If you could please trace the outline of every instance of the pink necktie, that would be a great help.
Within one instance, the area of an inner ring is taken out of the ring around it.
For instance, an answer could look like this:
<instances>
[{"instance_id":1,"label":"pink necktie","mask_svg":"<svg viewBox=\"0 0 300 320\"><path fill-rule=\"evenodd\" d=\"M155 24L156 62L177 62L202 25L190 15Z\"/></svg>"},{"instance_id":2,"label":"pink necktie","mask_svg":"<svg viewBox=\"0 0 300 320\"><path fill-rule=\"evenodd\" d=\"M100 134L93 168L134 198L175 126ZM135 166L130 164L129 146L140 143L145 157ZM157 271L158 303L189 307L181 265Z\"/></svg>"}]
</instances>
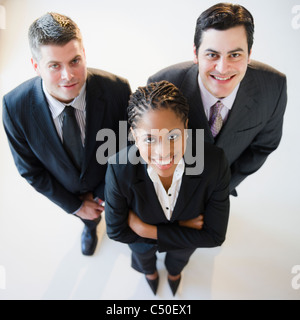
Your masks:
<instances>
[{"instance_id":1,"label":"pink necktie","mask_svg":"<svg viewBox=\"0 0 300 320\"><path fill-rule=\"evenodd\" d=\"M213 136L215 138L219 133L221 129L223 124L223 120L221 115L221 111L224 106L222 103L223 102L218 101L213 107L212 105L212 113L209 121L209 125Z\"/></svg>"}]
</instances>

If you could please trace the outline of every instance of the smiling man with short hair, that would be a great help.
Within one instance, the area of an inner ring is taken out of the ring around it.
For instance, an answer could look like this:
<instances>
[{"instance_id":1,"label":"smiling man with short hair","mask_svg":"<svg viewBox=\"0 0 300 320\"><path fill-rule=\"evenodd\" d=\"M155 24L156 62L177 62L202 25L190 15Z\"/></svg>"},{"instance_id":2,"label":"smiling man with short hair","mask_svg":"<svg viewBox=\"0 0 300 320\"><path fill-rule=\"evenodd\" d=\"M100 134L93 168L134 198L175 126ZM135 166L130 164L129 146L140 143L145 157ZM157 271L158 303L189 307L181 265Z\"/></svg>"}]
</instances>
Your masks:
<instances>
[{"instance_id":1,"label":"smiling man with short hair","mask_svg":"<svg viewBox=\"0 0 300 320\"><path fill-rule=\"evenodd\" d=\"M31 62L38 76L22 84L4 97L3 102L3 121L13 156L19 173L39 192L51 200L65 211L78 217L84 222L85 226L82 236L82 253L89 256L94 254L98 242L96 228L100 221L103 209L105 178L107 166L98 164L96 157L96 152L103 142L95 140L98 131L104 128L112 130L119 136L119 121L127 121L127 108L131 91L127 80L101 70L88 69L81 33L76 23L67 17L56 13L49 13L34 21L29 30L29 41L32 54Z\"/></svg>"},{"instance_id":2,"label":"smiling man with short hair","mask_svg":"<svg viewBox=\"0 0 300 320\"><path fill-rule=\"evenodd\" d=\"M224 150L231 167L231 176L230 191L232 195L237 195L235 188L248 176L254 173L263 165L267 158L279 145L282 134L283 121L287 100L287 88L285 75L267 65L254 61L250 61L253 43L254 27L254 21L250 12L242 6L225 3L219 3L204 11L197 20L194 44L194 62L188 62L169 67L149 78L148 83L166 80L174 84L181 90L188 100L190 106L189 127L194 130L203 128L205 132L205 141L216 145Z\"/></svg>"}]
</instances>

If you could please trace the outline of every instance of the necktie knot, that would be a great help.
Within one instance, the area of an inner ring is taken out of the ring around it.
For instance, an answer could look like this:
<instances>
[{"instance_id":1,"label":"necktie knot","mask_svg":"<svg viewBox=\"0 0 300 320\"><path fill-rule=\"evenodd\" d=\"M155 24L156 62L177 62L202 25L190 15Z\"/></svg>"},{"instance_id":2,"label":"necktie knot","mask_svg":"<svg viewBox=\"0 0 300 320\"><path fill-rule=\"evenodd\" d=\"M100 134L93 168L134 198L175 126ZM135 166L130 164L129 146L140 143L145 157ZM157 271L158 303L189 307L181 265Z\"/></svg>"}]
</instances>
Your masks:
<instances>
[{"instance_id":1,"label":"necktie knot","mask_svg":"<svg viewBox=\"0 0 300 320\"><path fill-rule=\"evenodd\" d=\"M71 106L66 106L64 110L64 113L69 116L75 116L75 109Z\"/></svg>"},{"instance_id":2,"label":"necktie knot","mask_svg":"<svg viewBox=\"0 0 300 320\"><path fill-rule=\"evenodd\" d=\"M219 114L221 112L224 106L222 102L220 101L218 101L214 106L214 107L217 111Z\"/></svg>"}]
</instances>

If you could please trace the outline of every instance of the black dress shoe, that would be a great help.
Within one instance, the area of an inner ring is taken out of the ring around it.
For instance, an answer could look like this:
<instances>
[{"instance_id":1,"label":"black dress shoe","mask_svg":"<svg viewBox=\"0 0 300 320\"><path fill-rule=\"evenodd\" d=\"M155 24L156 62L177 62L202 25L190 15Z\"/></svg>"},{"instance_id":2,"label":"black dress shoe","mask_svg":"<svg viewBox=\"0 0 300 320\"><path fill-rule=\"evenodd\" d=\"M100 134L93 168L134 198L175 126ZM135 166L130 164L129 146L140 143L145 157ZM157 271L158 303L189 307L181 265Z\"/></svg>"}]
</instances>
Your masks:
<instances>
[{"instance_id":1,"label":"black dress shoe","mask_svg":"<svg viewBox=\"0 0 300 320\"><path fill-rule=\"evenodd\" d=\"M82 235L81 242L82 250L82 254L86 256L92 256L94 253L96 249L98 241L97 232L96 228L92 230L91 230L85 226Z\"/></svg>"},{"instance_id":2,"label":"black dress shoe","mask_svg":"<svg viewBox=\"0 0 300 320\"><path fill-rule=\"evenodd\" d=\"M154 294L155 295L156 295L159 283L159 276L155 279L154 280L150 280L145 276L146 279L151 289Z\"/></svg>"},{"instance_id":3,"label":"black dress shoe","mask_svg":"<svg viewBox=\"0 0 300 320\"><path fill-rule=\"evenodd\" d=\"M177 280L173 281L168 278L168 282L170 287L173 294L173 296L175 296L181 281L181 275L180 278Z\"/></svg>"}]
</instances>

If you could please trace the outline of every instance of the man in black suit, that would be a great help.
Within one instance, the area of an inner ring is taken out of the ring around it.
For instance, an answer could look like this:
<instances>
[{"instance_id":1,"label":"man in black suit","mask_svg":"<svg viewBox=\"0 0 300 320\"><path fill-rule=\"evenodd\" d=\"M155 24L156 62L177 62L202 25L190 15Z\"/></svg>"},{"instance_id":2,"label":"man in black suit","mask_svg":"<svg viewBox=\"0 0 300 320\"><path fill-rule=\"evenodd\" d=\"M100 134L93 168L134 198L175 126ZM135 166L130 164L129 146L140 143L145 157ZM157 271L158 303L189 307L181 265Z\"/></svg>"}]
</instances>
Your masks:
<instances>
[{"instance_id":1,"label":"man in black suit","mask_svg":"<svg viewBox=\"0 0 300 320\"><path fill-rule=\"evenodd\" d=\"M100 221L103 208L105 177L107 166L98 164L95 153L103 142L97 141L96 137L99 130L106 128L114 131L118 137L119 121L127 121L126 109L131 92L129 84L126 80L104 71L88 69L86 65L86 59L80 31L77 25L68 17L50 12L34 22L31 26L29 32L29 40L32 53L32 65L39 76L24 83L5 96L3 100L3 121L16 166L21 175L39 192L44 195L68 213L75 215L83 221L85 226L82 236L82 254L87 255L93 255L97 244L96 228Z\"/></svg>"},{"instance_id":2,"label":"man in black suit","mask_svg":"<svg viewBox=\"0 0 300 320\"><path fill-rule=\"evenodd\" d=\"M205 141L216 145L224 150L230 164L232 176L230 186L231 195L237 195L235 188L249 175L253 174L263 165L267 158L279 145L282 134L283 119L287 101L286 76L267 65L250 60L253 42L254 24L252 14L242 6L220 3L203 12L197 22L194 45L195 62L188 62L169 67L149 78L148 83L166 80L176 85L187 98L190 105L189 125L191 129L205 129Z\"/></svg>"}]
</instances>

